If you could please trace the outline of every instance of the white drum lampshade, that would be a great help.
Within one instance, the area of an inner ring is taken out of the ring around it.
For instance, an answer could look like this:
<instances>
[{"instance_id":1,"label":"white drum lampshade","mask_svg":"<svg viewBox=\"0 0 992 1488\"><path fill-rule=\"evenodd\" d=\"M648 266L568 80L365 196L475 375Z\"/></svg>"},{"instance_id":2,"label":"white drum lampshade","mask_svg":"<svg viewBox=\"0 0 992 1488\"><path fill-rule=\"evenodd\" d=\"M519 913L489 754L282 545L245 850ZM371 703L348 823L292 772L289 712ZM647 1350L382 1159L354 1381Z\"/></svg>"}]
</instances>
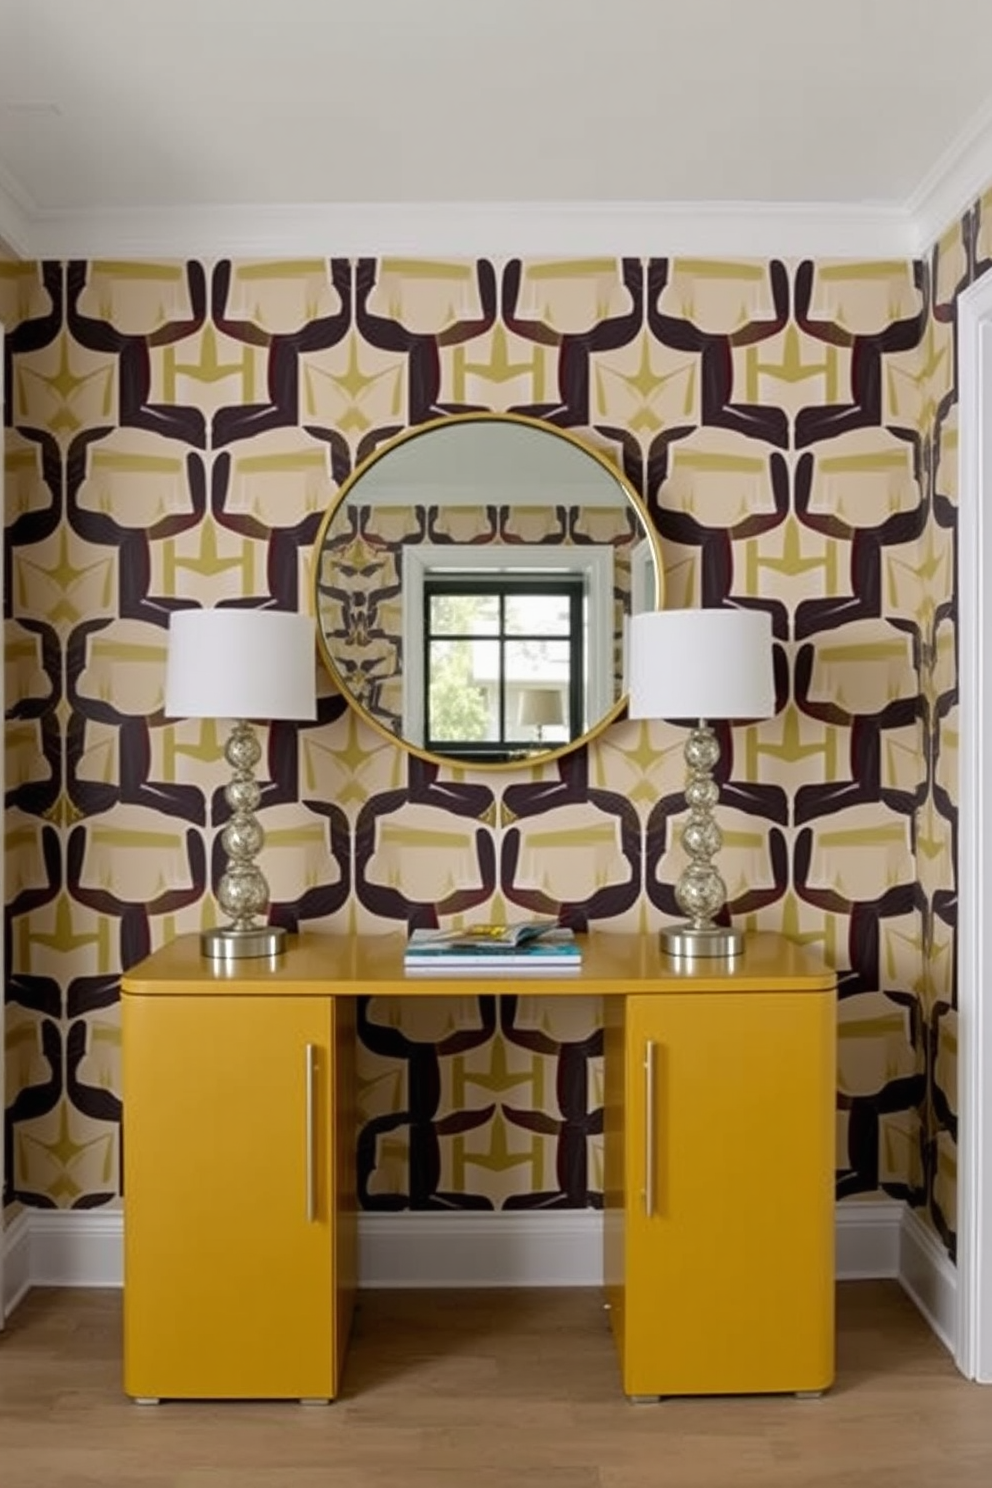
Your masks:
<instances>
[{"instance_id":1,"label":"white drum lampshade","mask_svg":"<svg viewBox=\"0 0 992 1488\"><path fill-rule=\"evenodd\" d=\"M757 719L770 716L775 710L771 617L766 611L740 610L682 609L639 614L631 619L629 636L630 718L680 719Z\"/></svg>"},{"instance_id":2,"label":"white drum lampshade","mask_svg":"<svg viewBox=\"0 0 992 1488\"><path fill-rule=\"evenodd\" d=\"M308 616L275 610L230 608L175 610L170 618L164 706L167 718L227 718L234 722L224 753L233 774L224 794L232 812L221 837L228 861L218 888L218 901L233 923L201 933L201 950L214 960L279 954L285 947L285 931L256 921L269 902L268 884L254 860L265 839L254 813L262 796L254 772L262 751L251 721L313 720L316 716L314 621Z\"/></svg>"},{"instance_id":3,"label":"white drum lampshade","mask_svg":"<svg viewBox=\"0 0 992 1488\"><path fill-rule=\"evenodd\" d=\"M186 609L171 613L165 691L165 716L269 720L312 720L316 717L314 621L308 616L279 610L233 609Z\"/></svg>"},{"instance_id":4,"label":"white drum lampshade","mask_svg":"<svg viewBox=\"0 0 992 1488\"><path fill-rule=\"evenodd\" d=\"M712 861L722 845L722 835L712 813L720 794L712 773L719 759L719 746L708 720L753 720L770 716L776 711L771 616L762 610L664 610L637 615L630 622L628 659L630 684L628 714L631 719L693 720L685 746L687 819L680 838L690 861L676 885L675 898L689 922L661 933L662 948L676 956L731 956L744 948L742 932L714 923L726 900L726 885Z\"/></svg>"}]
</instances>

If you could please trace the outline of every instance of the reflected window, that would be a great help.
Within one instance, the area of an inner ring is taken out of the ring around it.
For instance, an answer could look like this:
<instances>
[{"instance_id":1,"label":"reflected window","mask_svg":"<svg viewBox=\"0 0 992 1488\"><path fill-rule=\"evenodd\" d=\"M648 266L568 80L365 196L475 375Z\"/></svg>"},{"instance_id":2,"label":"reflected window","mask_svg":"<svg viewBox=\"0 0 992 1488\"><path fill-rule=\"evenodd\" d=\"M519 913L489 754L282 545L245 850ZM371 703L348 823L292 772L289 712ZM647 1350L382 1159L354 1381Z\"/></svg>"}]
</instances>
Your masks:
<instances>
[{"instance_id":1,"label":"reflected window","mask_svg":"<svg viewBox=\"0 0 992 1488\"><path fill-rule=\"evenodd\" d=\"M501 574L424 577L424 710L426 747L434 753L492 761L508 760L563 746L583 733L587 612L583 575L547 576Z\"/></svg>"}]
</instances>

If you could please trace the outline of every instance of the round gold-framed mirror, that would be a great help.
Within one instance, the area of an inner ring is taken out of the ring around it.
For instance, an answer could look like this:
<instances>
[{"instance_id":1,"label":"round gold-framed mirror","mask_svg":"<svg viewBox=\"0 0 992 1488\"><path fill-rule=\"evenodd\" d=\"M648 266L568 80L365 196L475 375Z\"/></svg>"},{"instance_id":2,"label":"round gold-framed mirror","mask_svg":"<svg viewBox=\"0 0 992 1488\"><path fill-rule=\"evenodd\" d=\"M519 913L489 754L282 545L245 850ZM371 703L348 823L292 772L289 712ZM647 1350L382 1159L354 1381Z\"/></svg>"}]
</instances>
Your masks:
<instances>
[{"instance_id":1,"label":"round gold-framed mirror","mask_svg":"<svg viewBox=\"0 0 992 1488\"><path fill-rule=\"evenodd\" d=\"M343 484L320 525L314 548L313 594L319 649L331 676L350 704L372 727L425 759L502 770L555 757L588 741L618 715L625 702L625 627L628 616L661 605L661 550L642 502L608 458L566 430L521 414L466 413L415 426L379 447Z\"/></svg>"}]
</instances>

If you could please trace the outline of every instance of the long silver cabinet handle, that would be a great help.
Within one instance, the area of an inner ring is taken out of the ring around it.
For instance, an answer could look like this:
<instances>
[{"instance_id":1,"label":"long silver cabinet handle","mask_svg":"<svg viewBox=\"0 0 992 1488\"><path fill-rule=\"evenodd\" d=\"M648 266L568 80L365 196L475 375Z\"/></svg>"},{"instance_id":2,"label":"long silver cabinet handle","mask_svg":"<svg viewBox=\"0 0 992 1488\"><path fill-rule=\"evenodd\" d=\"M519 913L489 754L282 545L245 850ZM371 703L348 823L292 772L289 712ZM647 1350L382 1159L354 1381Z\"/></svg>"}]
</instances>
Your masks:
<instances>
[{"instance_id":1,"label":"long silver cabinet handle","mask_svg":"<svg viewBox=\"0 0 992 1488\"><path fill-rule=\"evenodd\" d=\"M655 1063L655 1041L647 1040L645 1044L644 1063L645 1098L645 1143L644 1200L646 1216L651 1217L654 1210L654 1136L655 1126L654 1115L655 1096L654 1085Z\"/></svg>"},{"instance_id":2,"label":"long silver cabinet handle","mask_svg":"<svg viewBox=\"0 0 992 1488\"><path fill-rule=\"evenodd\" d=\"M316 1190L315 1159L316 1154L315 1121L316 1066L317 1046L309 1042L306 1046L306 1143L306 1212L307 1222L312 1223L316 1218Z\"/></svg>"}]
</instances>

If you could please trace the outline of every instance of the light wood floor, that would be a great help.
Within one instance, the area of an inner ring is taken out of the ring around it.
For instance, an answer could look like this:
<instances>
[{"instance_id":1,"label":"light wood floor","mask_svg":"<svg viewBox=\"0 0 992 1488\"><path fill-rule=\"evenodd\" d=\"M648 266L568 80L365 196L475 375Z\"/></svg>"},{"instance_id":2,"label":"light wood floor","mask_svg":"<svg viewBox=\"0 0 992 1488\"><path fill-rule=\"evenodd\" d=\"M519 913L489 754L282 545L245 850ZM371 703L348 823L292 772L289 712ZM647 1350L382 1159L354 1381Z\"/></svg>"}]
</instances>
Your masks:
<instances>
[{"instance_id":1,"label":"light wood floor","mask_svg":"<svg viewBox=\"0 0 992 1488\"><path fill-rule=\"evenodd\" d=\"M120 1388L120 1293L36 1290L23 1302L0 1337L0 1485L4 1488L487 1488L841 1488L988 1488L992 1481L992 1389L968 1384L894 1283L847 1283L839 1289L838 1380L833 1392L820 1401L757 1397L632 1405L624 1399L598 1293L583 1291L366 1293L356 1321L342 1399L328 1408L283 1404L180 1404L140 1408L123 1399Z\"/></svg>"}]
</instances>

